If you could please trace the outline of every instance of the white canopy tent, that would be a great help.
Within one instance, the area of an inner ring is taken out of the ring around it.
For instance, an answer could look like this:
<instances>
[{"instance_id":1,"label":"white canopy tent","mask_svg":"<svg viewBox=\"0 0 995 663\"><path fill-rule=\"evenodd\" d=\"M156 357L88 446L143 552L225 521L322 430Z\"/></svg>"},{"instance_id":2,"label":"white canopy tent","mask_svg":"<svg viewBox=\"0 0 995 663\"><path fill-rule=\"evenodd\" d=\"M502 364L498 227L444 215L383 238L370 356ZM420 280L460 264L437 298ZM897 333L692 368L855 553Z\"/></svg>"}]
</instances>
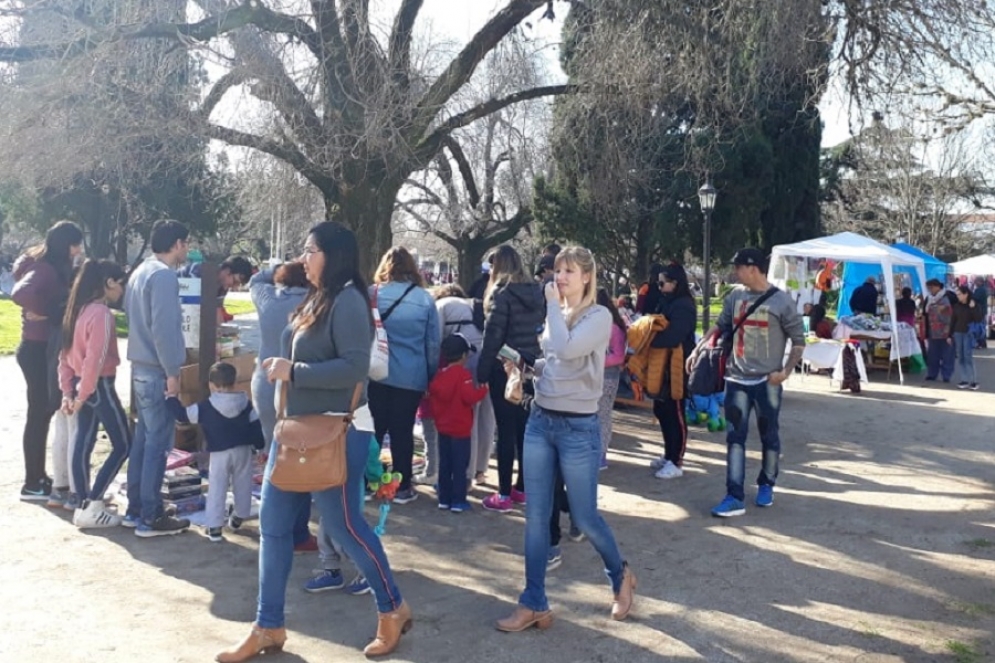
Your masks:
<instances>
[{"instance_id":1,"label":"white canopy tent","mask_svg":"<svg viewBox=\"0 0 995 663\"><path fill-rule=\"evenodd\" d=\"M907 266L915 268L921 284L926 282L924 261L918 257L855 233L845 232L793 244L774 246L768 272L768 280L784 290L790 271L790 258L832 259L837 261L880 265L886 282L884 289L891 313L895 311L896 304L894 288L889 285L894 283L894 266ZM898 327L893 318L891 359L899 358ZM900 380L904 383L904 375L899 361Z\"/></svg>"},{"instance_id":2,"label":"white canopy tent","mask_svg":"<svg viewBox=\"0 0 995 663\"><path fill-rule=\"evenodd\" d=\"M950 264L953 274L957 276L990 276L995 275L995 255L980 255Z\"/></svg>"}]
</instances>

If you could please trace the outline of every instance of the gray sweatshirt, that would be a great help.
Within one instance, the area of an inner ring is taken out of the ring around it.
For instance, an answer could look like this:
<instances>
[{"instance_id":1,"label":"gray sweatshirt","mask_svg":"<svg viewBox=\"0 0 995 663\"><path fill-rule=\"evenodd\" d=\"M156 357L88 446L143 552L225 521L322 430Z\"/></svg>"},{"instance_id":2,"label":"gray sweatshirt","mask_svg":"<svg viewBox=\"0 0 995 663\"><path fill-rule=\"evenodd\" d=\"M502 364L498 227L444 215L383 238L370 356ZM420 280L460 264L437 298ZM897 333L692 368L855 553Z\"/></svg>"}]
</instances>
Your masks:
<instances>
[{"instance_id":1,"label":"gray sweatshirt","mask_svg":"<svg viewBox=\"0 0 995 663\"><path fill-rule=\"evenodd\" d=\"M359 291L350 284L337 296L329 315L304 332L294 333L291 326L286 327L282 340L282 357L294 359L293 378L288 391L287 414L291 416L306 414L347 413L356 383L363 383L364 391L356 407L366 404L365 387L369 370L373 329L370 308Z\"/></svg>"},{"instance_id":2,"label":"gray sweatshirt","mask_svg":"<svg viewBox=\"0 0 995 663\"><path fill-rule=\"evenodd\" d=\"M791 297L783 291L778 291L768 299L743 323L733 340L733 350L726 367L726 378L733 381L758 382L766 378L770 373L782 370L784 364L786 344L790 338L794 347L803 347L805 342L803 322ZM740 285L726 296L722 311L716 324L723 333L730 333L736 321L746 313L753 302L765 292L753 292Z\"/></svg>"},{"instance_id":3,"label":"gray sweatshirt","mask_svg":"<svg viewBox=\"0 0 995 663\"><path fill-rule=\"evenodd\" d=\"M179 284L176 272L156 257L152 255L134 269L130 276L125 294L124 307L129 323L127 358L134 364L150 369L163 371L167 377L177 377L186 358L186 354L182 330L182 315L179 294Z\"/></svg>"},{"instance_id":4,"label":"gray sweatshirt","mask_svg":"<svg viewBox=\"0 0 995 663\"><path fill-rule=\"evenodd\" d=\"M554 305L548 305L545 330L541 340L543 358L536 362L535 403L541 408L562 412L585 414L596 414L603 390L604 364L611 334L612 318L610 312L602 306L594 305L583 312L572 328L568 328L561 307Z\"/></svg>"}]
</instances>

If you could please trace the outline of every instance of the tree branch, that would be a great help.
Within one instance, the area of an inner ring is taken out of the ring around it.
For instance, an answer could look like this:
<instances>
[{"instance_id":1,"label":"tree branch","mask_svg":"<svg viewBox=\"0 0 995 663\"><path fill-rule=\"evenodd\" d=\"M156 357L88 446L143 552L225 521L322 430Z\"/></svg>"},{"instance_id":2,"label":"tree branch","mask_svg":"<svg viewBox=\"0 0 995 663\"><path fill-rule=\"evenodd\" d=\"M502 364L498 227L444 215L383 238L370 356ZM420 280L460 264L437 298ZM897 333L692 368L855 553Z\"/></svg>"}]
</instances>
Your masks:
<instances>
[{"instance_id":1,"label":"tree branch","mask_svg":"<svg viewBox=\"0 0 995 663\"><path fill-rule=\"evenodd\" d=\"M388 61L393 76L404 89L408 88L409 82L410 52L414 23L423 4L423 0L403 0L402 4L395 19L389 42Z\"/></svg>"},{"instance_id":2,"label":"tree branch","mask_svg":"<svg viewBox=\"0 0 995 663\"><path fill-rule=\"evenodd\" d=\"M556 96L576 93L580 89L578 85L567 84L561 85L545 86L517 92L499 99L491 99L481 104L451 117L442 123L420 142L416 149L416 153L424 159L430 159L440 148L443 143L443 139L453 131L507 107L523 101L549 96Z\"/></svg>"},{"instance_id":3,"label":"tree branch","mask_svg":"<svg viewBox=\"0 0 995 663\"><path fill-rule=\"evenodd\" d=\"M317 57L321 57L321 45L318 36L307 22L299 18L273 11L257 0L245 0L236 6L194 23L173 23L155 22L137 26L124 25L101 31L89 30L77 39L57 44L44 44L10 47L0 47L0 62L20 63L45 59L54 59L79 56L90 51L103 43L143 39L171 39L183 42L189 41L204 42L248 25L254 25L268 32L286 34L300 39Z\"/></svg>"},{"instance_id":4,"label":"tree branch","mask_svg":"<svg viewBox=\"0 0 995 663\"><path fill-rule=\"evenodd\" d=\"M214 85L211 89L198 110L206 122L214 109L224 96L230 89L243 83L251 77L248 72L241 68L236 67L222 76Z\"/></svg>"},{"instance_id":5,"label":"tree branch","mask_svg":"<svg viewBox=\"0 0 995 663\"><path fill-rule=\"evenodd\" d=\"M207 123L204 127L204 133L207 137L222 141L230 145L248 147L271 155L291 165L318 188L327 199L338 202L340 196L335 181L311 161L294 145L281 141L271 139L213 124Z\"/></svg>"},{"instance_id":6,"label":"tree branch","mask_svg":"<svg viewBox=\"0 0 995 663\"><path fill-rule=\"evenodd\" d=\"M433 119L458 90L469 81L480 62L504 37L530 14L544 4L547 0L510 0L507 6L497 13L480 29L429 88L419 102L415 116L415 127L424 132L429 128Z\"/></svg>"},{"instance_id":7,"label":"tree branch","mask_svg":"<svg viewBox=\"0 0 995 663\"><path fill-rule=\"evenodd\" d=\"M533 215L530 207L521 207L512 218L508 220L500 230L488 235L484 235L492 246L510 241L516 237L520 231L532 222Z\"/></svg>"},{"instance_id":8,"label":"tree branch","mask_svg":"<svg viewBox=\"0 0 995 663\"><path fill-rule=\"evenodd\" d=\"M451 135L447 135L443 140L444 147L448 149L456 162L461 175L469 197L470 206L475 209L480 201L480 195L475 180L472 168L464 152L458 142Z\"/></svg>"}]
</instances>

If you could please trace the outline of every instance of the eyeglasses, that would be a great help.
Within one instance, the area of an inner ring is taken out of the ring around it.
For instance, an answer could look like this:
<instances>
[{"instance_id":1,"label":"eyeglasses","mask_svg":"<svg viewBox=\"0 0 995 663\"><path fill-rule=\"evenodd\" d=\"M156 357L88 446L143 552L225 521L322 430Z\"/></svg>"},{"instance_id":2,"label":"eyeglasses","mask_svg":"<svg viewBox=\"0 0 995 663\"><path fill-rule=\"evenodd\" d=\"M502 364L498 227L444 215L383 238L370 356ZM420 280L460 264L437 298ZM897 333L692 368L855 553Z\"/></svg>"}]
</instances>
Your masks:
<instances>
[{"instance_id":1,"label":"eyeglasses","mask_svg":"<svg viewBox=\"0 0 995 663\"><path fill-rule=\"evenodd\" d=\"M311 254L315 254L321 252L319 248L314 246L306 245L304 248L304 253Z\"/></svg>"}]
</instances>

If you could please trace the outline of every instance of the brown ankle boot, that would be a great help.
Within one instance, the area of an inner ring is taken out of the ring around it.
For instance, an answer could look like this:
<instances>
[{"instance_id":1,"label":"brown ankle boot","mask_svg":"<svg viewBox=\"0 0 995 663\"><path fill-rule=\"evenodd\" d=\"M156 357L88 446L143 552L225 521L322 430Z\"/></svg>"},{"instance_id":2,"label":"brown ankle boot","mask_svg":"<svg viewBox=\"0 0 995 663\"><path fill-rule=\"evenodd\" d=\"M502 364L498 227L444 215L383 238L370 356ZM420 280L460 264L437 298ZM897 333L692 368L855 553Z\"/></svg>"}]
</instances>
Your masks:
<instances>
[{"instance_id":1,"label":"brown ankle boot","mask_svg":"<svg viewBox=\"0 0 995 663\"><path fill-rule=\"evenodd\" d=\"M611 609L611 617L615 620L624 620L628 615L633 605L634 599L634 592L637 585L636 578L627 563L624 568L622 581L618 592L615 596Z\"/></svg>"},{"instance_id":2,"label":"brown ankle boot","mask_svg":"<svg viewBox=\"0 0 995 663\"><path fill-rule=\"evenodd\" d=\"M251 631L246 638L234 647L217 654L215 660L219 663L242 663L262 653L270 653L282 650L286 640L286 633L285 628L266 629L253 624Z\"/></svg>"},{"instance_id":3,"label":"brown ankle boot","mask_svg":"<svg viewBox=\"0 0 995 663\"><path fill-rule=\"evenodd\" d=\"M519 632L524 631L532 627L542 630L548 629L553 624L553 615L551 610L541 611L535 611L519 605L509 617L496 621L496 629L505 632Z\"/></svg>"},{"instance_id":4,"label":"brown ankle boot","mask_svg":"<svg viewBox=\"0 0 995 663\"><path fill-rule=\"evenodd\" d=\"M367 657L382 656L389 654L397 648L401 636L409 631L413 626L412 612L406 602L402 601L401 605L394 611L387 613L379 613L376 637L364 648L364 653Z\"/></svg>"}]
</instances>

